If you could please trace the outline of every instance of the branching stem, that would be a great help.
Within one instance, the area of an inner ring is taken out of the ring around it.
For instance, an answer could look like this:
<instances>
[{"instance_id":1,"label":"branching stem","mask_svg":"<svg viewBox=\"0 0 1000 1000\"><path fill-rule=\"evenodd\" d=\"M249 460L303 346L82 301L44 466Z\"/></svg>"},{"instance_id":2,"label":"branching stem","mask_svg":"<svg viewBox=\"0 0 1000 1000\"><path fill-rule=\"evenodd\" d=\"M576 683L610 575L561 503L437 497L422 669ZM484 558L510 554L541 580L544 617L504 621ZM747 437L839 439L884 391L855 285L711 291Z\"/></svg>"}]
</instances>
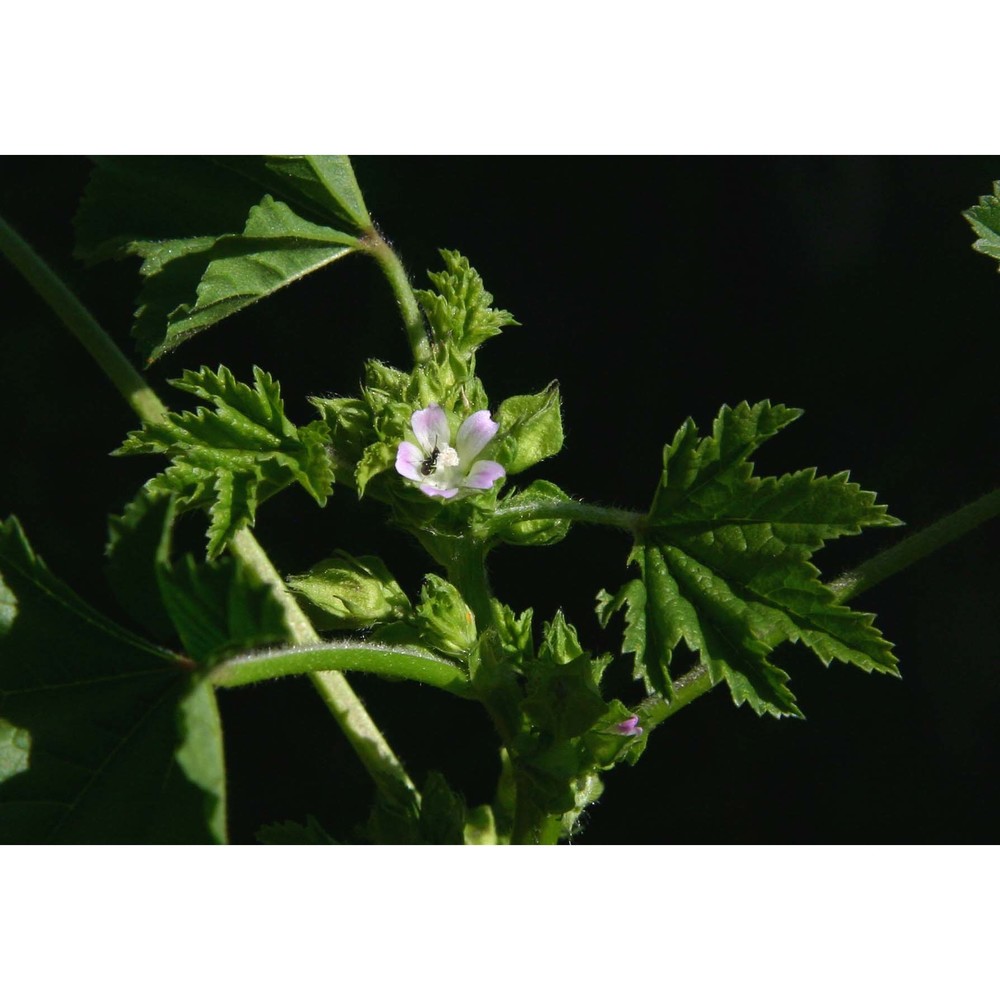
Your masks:
<instances>
[{"instance_id":1,"label":"branching stem","mask_svg":"<svg viewBox=\"0 0 1000 1000\"><path fill-rule=\"evenodd\" d=\"M4 220L0 217L0 249L86 349L140 418L150 424L159 421L167 411L165 405L111 338L69 288ZM311 680L376 784L396 802L411 803L418 799L416 789L385 739L344 677L339 673L325 671L310 674ZM317 644L320 638L285 585L280 575L249 529L242 529L230 546L256 573L263 582L270 584L283 607L292 633L299 644Z\"/></svg>"}]
</instances>

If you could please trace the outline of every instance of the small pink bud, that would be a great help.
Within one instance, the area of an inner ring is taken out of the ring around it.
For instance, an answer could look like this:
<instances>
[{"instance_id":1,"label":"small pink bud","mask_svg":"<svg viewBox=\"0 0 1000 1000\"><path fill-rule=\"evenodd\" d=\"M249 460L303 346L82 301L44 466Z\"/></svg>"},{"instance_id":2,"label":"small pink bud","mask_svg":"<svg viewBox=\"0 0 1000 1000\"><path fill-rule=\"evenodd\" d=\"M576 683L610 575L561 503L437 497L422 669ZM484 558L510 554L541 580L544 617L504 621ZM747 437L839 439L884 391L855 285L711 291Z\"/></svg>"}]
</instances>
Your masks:
<instances>
[{"instance_id":1,"label":"small pink bud","mask_svg":"<svg viewBox=\"0 0 1000 1000\"><path fill-rule=\"evenodd\" d=\"M639 719L638 715L632 715L627 719L614 725L618 733L628 736L636 736L641 735L643 731L642 727L638 725Z\"/></svg>"}]
</instances>

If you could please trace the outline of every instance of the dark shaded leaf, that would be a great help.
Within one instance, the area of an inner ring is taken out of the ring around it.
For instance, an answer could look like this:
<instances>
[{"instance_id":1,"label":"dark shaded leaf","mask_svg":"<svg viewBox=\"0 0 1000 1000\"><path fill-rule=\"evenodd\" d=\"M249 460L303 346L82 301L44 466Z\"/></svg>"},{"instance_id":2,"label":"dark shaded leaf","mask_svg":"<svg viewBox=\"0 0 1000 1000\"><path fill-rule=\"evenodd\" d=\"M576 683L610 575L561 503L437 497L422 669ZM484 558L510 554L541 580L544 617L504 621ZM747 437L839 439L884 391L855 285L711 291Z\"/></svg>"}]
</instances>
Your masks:
<instances>
[{"instance_id":1,"label":"dark shaded leaf","mask_svg":"<svg viewBox=\"0 0 1000 1000\"><path fill-rule=\"evenodd\" d=\"M0 525L0 594L6 594L0 628L0 837L4 842L117 843L216 843L225 839L225 791L221 736L214 696L185 659L150 644L102 617L53 576L32 550L14 518Z\"/></svg>"}]
</instances>

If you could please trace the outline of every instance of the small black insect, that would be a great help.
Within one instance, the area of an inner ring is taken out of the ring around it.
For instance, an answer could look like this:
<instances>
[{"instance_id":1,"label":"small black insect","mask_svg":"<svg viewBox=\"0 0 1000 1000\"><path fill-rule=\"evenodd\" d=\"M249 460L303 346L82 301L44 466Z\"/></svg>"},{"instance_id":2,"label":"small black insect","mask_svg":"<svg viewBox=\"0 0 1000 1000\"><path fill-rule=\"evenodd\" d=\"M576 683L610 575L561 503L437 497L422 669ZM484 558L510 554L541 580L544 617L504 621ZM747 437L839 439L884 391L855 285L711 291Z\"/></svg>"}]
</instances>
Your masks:
<instances>
[{"instance_id":1,"label":"small black insect","mask_svg":"<svg viewBox=\"0 0 1000 1000\"><path fill-rule=\"evenodd\" d=\"M437 463L440 453L440 448L435 446L429 456L424 459L420 466L420 471L423 476L430 476L435 472L437 467Z\"/></svg>"}]
</instances>

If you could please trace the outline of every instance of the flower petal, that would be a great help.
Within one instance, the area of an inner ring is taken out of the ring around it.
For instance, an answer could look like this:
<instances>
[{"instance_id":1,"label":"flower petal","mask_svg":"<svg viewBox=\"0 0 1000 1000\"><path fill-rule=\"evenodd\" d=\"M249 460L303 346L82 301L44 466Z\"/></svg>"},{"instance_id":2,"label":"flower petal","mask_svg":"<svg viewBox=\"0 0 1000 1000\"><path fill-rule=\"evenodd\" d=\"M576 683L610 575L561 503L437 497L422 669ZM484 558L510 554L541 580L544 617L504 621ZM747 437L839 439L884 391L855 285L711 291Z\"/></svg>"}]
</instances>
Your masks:
<instances>
[{"instance_id":1,"label":"flower petal","mask_svg":"<svg viewBox=\"0 0 1000 1000\"><path fill-rule=\"evenodd\" d=\"M421 480L423 477L420 471L420 464L424 461L424 456L420 449L412 442L402 441L398 447L395 465L396 471L406 478L417 481Z\"/></svg>"},{"instance_id":2,"label":"flower petal","mask_svg":"<svg viewBox=\"0 0 1000 1000\"><path fill-rule=\"evenodd\" d=\"M452 498L459 492L457 487L446 489L439 488L427 482L422 482L419 489L427 496L435 497Z\"/></svg>"},{"instance_id":3,"label":"flower petal","mask_svg":"<svg viewBox=\"0 0 1000 1000\"><path fill-rule=\"evenodd\" d=\"M455 446L463 465L471 463L495 435L499 425L491 419L489 410L481 410L472 414L464 421L459 429Z\"/></svg>"},{"instance_id":4,"label":"flower petal","mask_svg":"<svg viewBox=\"0 0 1000 1000\"><path fill-rule=\"evenodd\" d=\"M485 460L481 460L474 463L469 473L463 481L462 485L468 488L479 489L489 489L500 478L506 475L504 467L497 462Z\"/></svg>"},{"instance_id":5,"label":"flower petal","mask_svg":"<svg viewBox=\"0 0 1000 1000\"><path fill-rule=\"evenodd\" d=\"M432 404L428 407L414 412L411 419L411 425L418 442L425 453L429 455L434 449L447 447L450 443L450 428L444 410L437 404Z\"/></svg>"}]
</instances>

